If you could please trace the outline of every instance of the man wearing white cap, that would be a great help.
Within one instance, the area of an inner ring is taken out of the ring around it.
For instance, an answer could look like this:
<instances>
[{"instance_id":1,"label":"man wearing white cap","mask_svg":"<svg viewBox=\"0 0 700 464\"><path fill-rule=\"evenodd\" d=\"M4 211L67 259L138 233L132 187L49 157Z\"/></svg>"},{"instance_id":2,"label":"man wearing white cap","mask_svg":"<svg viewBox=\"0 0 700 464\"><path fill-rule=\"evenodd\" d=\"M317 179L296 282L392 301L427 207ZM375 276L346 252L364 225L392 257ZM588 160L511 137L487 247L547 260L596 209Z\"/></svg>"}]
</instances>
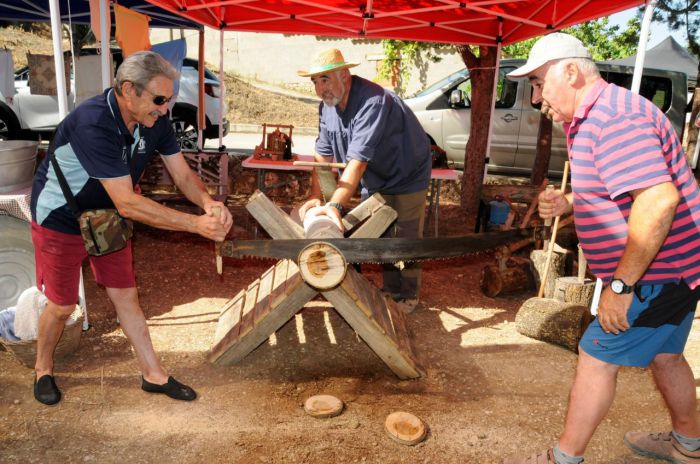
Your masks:
<instances>
[{"instance_id":1,"label":"man wearing white cap","mask_svg":"<svg viewBox=\"0 0 700 464\"><path fill-rule=\"evenodd\" d=\"M606 414L614 398L617 374L620 366L650 367L670 413L672 433L628 432L624 438L625 443L638 454L677 463L700 463L700 425L697 418L694 376L683 354L700 293L700 191L687 163L679 140L666 116L651 102L628 90L605 82L601 77L589 53L579 40L566 34L554 33L541 38L533 47L526 64L508 75L513 78L528 77L533 87L533 103L541 103L543 113L564 124L571 165L572 193L544 192L539 197L540 216L547 218L573 211L577 234L591 271L605 283L595 319L586 330L580 342L577 372L571 391L563 433L554 447L528 458L506 459L505 464L577 464L583 461L583 453L595 430Z\"/></svg>"},{"instance_id":2,"label":"man wearing white cap","mask_svg":"<svg viewBox=\"0 0 700 464\"><path fill-rule=\"evenodd\" d=\"M302 219L307 214L327 215L342 229L341 217L347 204L360 185L362 200L378 191L398 214L397 220L384 236L414 238L422 238L426 195L431 173L432 160L428 138L414 114L398 96L376 84L350 73L349 69L358 64L345 61L341 52L336 49L328 49L315 56L309 70L298 71L299 76L310 77L322 102L319 107L319 136L316 142L317 160L347 163L330 201L322 208L309 209L321 205L320 186L315 174L312 179L311 198L299 209ZM418 303L420 284L420 267L412 263L400 271L393 265L385 266L383 290L399 303L404 311L411 312Z\"/></svg>"}]
</instances>

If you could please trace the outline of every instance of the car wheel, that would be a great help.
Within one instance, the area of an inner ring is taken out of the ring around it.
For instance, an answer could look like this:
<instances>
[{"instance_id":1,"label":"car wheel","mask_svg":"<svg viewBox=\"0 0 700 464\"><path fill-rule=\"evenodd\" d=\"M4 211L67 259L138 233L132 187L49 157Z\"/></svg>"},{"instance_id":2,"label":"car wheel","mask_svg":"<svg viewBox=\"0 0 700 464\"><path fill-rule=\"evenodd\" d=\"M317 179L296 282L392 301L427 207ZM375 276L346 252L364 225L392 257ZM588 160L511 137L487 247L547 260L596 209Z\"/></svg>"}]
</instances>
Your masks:
<instances>
[{"instance_id":1,"label":"car wheel","mask_svg":"<svg viewBox=\"0 0 700 464\"><path fill-rule=\"evenodd\" d=\"M15 117L10 113L8 109L0 107L0 140L10 140L18 138L19 127Z\"/></svg>"},{"instance_id":2,"label":"car wheel","mask_svg":"<svg viewBox=\"0 0 700 464\"><path fill-rule=\"evenodd\" d=\"M23 291L36 283L34 249L31 237L31 229L29 223L10 216L0 216L0 261L2 265L0 269L0 310L15 305L20 295Z\"/></svg>"},{"instance_id":3,"label":"car wheel","mask_svg":"<svg viewBox=\"0 0 700 464\"><path fill-rule=\"evenodd\" d=\"M194 118L187 115L173 115L171 122L178 144L182 150L197 150L198 129Z\"/></svg>"}]
</instances>

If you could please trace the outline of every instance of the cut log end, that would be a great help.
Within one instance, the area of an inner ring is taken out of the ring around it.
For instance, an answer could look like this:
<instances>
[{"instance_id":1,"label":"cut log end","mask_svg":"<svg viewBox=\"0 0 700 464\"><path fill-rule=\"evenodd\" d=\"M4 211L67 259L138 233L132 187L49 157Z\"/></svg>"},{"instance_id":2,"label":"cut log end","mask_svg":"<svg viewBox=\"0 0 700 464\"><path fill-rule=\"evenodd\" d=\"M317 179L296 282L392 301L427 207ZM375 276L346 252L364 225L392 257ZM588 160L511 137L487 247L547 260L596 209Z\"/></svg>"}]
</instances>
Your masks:
<instances>
[{"instance_id":1,"label":"cut log end","mask_svg":"<svg viewBox=\"0 0 700 464\"><path fill-rule=\"evenodd\" d=\"M307 246L299 253L298 264L300 271L302 277L306 283L319 290L326 290L334 288L342 282L345 277L347 267L347 263L343 255L337 248L326 242L317 242Z\"/></svg>"}]
</instances>

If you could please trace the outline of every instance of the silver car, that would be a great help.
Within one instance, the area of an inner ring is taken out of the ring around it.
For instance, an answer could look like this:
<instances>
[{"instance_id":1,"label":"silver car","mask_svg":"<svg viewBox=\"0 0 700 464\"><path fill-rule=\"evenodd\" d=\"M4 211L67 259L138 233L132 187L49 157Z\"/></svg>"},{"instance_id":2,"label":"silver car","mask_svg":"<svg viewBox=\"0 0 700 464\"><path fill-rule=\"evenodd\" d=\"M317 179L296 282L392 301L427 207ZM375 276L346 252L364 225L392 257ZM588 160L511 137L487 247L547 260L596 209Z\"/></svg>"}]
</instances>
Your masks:
<instances>
[{"instance_id":1,"label":"silver car","mask_svg":"<svg viewBox=\"0 0 700 464\"><path fill-rule=\"evenodd\" d=\"M501 62L495 111L493 119L492 137L488 168L490 172L497 173L529 175L534 163L540 117L539 105L532 106L532 88L527 80L514 81L506 79L505 75L523 64L526 60L508 59ZM463 168L466 145L469 137L471 120L471 82L468 69L463 69L430 86L413 97L405 100L408 105L415 113L432 142L446 151L448 160L458 168ZM679 135L684 124L686 100L687 76L679 72L645 69L643 74L640 93L655 103L669 118ZM562 170L567 157L565 137L561 124L553 124L552 149L549 167L550 175L559 174ZM627 88L631 85L633 67L598 63L602 77L608 81Z\"/></svg>"}]
</instances>

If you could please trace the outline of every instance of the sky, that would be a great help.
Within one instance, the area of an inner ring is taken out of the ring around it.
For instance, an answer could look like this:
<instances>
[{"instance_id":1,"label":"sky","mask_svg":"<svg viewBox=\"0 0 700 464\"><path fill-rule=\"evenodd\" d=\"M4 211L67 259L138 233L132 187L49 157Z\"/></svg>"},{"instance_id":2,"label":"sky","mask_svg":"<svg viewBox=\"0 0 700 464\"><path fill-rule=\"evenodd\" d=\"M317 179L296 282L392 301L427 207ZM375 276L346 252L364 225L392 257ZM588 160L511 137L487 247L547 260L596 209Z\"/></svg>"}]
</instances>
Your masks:
<instances>
[{"instance_id":1,"label":"sky","mask_svg":"<svg viewBox=\"0 0 700 464\"><path fill-rule=\"evenodd\" d=\"M663 40L669 35L672 35L676 41L684 47L688 47L688 42L684 32L682 31L677 31L671 32L664 23L652 22L651 27L651 34L647 44L647 49L652 48ZM610 16L610 20L611 24L616 24L624 27L629 19L633 17L636 13L637 8L633 8Z\"/></svg>"}]
</instances>

